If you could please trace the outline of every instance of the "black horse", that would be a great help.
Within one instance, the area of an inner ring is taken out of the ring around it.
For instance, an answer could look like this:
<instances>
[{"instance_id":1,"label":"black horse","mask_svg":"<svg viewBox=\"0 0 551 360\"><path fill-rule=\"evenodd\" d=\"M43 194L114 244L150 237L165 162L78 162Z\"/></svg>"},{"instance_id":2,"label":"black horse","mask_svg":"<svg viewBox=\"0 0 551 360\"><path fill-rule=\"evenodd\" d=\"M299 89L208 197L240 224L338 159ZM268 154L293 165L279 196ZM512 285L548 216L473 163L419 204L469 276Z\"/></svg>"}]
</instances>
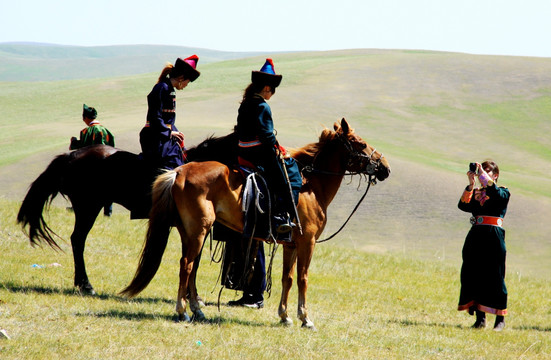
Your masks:
<instances>
[{"instance_id":1,"label":"black horse","mask_svg":"<svg viewBox=\"0 0 551 360\"><path fill-rule=\"evenodd\" d=\"M17 219L27 234L33 246L44 242L55 249L61 249L54 239L56 235L45 221L43 213L47 207L59 193L68 198L74 211L75 223L71 239L75 267L74 284L83 294L96 294L87 276L83 254L88 233L92 228L100 211L107 203L117 203L130 210L132 219L147 218L151 205L151 185L160 171L152 165L147 163L138 155L105 145L94 145L57 156L46 169L31 185L20 208ZM232 157L238 142L235 133L220 137L209 137L198 145L186 151L187 161L198 161L215 160L229 165L237 161ZM86 184L95 185L92 197Z\"/></svg>"}]
</instances>

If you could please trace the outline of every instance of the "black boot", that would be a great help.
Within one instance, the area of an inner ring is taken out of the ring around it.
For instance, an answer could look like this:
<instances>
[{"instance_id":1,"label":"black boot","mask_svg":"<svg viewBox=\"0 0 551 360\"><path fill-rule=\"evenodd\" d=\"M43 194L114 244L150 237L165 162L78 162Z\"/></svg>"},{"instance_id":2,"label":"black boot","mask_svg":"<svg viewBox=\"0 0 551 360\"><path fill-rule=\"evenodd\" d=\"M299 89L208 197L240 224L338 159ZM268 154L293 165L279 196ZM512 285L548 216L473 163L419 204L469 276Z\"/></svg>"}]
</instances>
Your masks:
<instances>
[{"instance_id":1,"label":"black boot","mask_svg":"<svg viewBox=\"0 0 551 360\"><path fill-rule=\"evenodd\" d=\"M291 231L297 225L292 222L291 223L290 216L286 213L280 213L276 215L275 215L272 220L277 233L284 234L285 234Z\"/></svg>"},{"instance_id":2,"label":"black boot","mask_svg":"<svg viewBox=\"0 0 551 360\"><path fill-rule=\"evenodd\" d=\"M264 296L260 295L255 296L251 294L244 294L240 299L231 301L228 302L228 306L238 306L257 309L260 309L264 307L263 297Z\"/></svg>"},{"instance_id":3,"label":"black boot","mask_svg":"<svg viewBox=\"0 0 551 360\"><path fill-rule=\"evenodd\" d=\"M504 316L499 316L499 314L496 318L493 330L496 331L502 331L505 327L505 325Z\"/></svg>"},{"instance_id":4,"label":"black boot","mask_svg":"<svg viewBox=\"0 0 551 360\"><path fill-rule=\"evenodd\" d=\"M473 328L477 329L481 329L485 327L486 325L486 317L484 312L477 310L476 311L476 320L472 327Z\"/></svg>"}]
</instances>

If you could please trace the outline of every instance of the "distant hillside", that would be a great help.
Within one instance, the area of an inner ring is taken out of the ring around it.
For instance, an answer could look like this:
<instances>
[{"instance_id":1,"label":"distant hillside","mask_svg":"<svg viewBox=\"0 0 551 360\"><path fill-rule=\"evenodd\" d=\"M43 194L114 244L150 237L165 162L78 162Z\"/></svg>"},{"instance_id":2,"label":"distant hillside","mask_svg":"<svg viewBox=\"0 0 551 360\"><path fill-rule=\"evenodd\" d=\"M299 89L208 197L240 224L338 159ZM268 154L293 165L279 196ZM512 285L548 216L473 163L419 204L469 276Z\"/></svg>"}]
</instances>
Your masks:
<instances>
[{"instance_id":1,"label":"distant hillside","mask_svg":"<svg viewBox=\"0 0 551 360\"><path fill-rule=\"evenodd\" d=\"M448 261L460 259L462 242L469 227L469 215L457 210L458 198L466 184L468 162L494 158L502 168L499 183L510 188L512 195L506 220L509 269L523 275L528 271L551 276L551 221L551 107L551 58L489 56L427 51L359 49L342 51L272 54L278 72L283 74L283 82L270 102L279 139L283 146L300 146L316 140L323 126L329 127L344 116L357 133L384 153L393 168L389 179L373 187L353 218L336 241L372 251L391 251ZM180 48L165 59L154 62L146 74L89 79L34 82L0 82L0 196L19 201L29 186L56 154L67 150L70 137L77 135L83 126L81 115L83 101L98 108L100 120L115 134L117 147L139 153L138 135L144 124L147 108L146 97L156 80L162 64L197 50ZM177 94L177 125L186 135L186 144L192 146L207 136L227 134L233 126L243 90L249 82L251 71L263 65L262 56L214 62L215 51L212 62L200 66L201 78ZM70 48L65 51L85 51L78 58L43 47L44 53L22 59L16 67L24 66L29 61L48 62L48 56L72 73L93 71L82 64L96 64L99 73L138 57L135 53L122 54L115 48L102 49L111 51L110 60L94 58L92 49ZM361 196L357 189L359 177L344 180L342 189L331 206L327 231L328 235L340 226ZM211 56L198 49L202 60ZM150 50L164 47L144 47Z\"/></svg>"},{"instance_id":2,"label":"distant hillside","mask_svg":"<svg viewBox=\"0 0 551 360\"><path fill-rule=\"evenodd\" d=\"M226 52L206 49L176 46L148 45L132 45L87 47L32 43L0 43L0 81L42 81L99 78L140 74L160 71L166 62L173 62L178 57L183 57L195 54L200 55L200 64L259 55L261 53L243 52Z\"/></svg>"}]
</instances>

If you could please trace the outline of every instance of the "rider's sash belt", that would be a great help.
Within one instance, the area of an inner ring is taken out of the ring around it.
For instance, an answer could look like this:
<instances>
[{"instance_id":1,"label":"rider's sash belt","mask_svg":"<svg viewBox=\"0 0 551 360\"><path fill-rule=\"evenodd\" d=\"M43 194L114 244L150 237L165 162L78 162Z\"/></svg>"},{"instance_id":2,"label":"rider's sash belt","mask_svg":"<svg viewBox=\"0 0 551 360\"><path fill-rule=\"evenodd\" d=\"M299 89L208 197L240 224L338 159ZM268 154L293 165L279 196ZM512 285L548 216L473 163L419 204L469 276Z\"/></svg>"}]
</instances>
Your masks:
<instances>
[{"instance_id":1,"label":"rider's sash belt","mask_svg":"<svg viewBox=\"0 0 551 360\"><path fill-rule=\"evenodd\" d=\"M240 139L238 146L239 144L239 147L247 148L261 145L261 143L259 140L247 141L241 141Z\"/></svg>"}]
</instances>

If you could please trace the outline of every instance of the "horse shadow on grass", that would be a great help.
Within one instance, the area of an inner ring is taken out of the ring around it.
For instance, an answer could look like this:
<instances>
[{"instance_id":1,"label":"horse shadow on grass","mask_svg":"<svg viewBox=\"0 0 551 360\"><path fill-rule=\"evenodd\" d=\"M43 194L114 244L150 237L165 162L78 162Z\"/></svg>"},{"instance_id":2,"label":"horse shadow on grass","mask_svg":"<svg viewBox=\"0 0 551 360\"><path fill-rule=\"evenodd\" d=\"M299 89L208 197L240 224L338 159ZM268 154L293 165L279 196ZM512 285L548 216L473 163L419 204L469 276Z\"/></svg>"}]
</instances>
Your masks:
<instances>
[{"instance_id":1,"label":"horse shadow on grass","mask_svg":"<svg viewBox=\"0 0 551 360\"><path fill-rule=\"evenodd\" d=\"M171 321L175 323L190 324L190 322L180 321L177 314L157 314L140 311L134 311L113 309L101 312L88 312L75 314L78 316L121 319L131 321L154 320L160 320ZM219 314L217 315L212 315L207 318L200 321L196 321L191 317L191 324L196 324L220 326L220 325L229 324L256 327L263 327L276 326L272 324L264 322L245 320L235 317L227 317ZM215 308L220 312L220 306L226 307L228 304L220 304L217 302L206 302L204 309L208 307ZM127 302L144 302L139 298L135 298L133 299L126 299ZM175 302L168 301L172 306Z\"/></svg>"},{"instance_id":2,"label":"horse shadow on grass","mask_svg":"<svg viewBox=\"0 0 551 360\"><path fill-rule=\"evenodd\" d=\"M47 295L60 295L96 298L102 300L113 300L121 302L129 302L129 301L141 303L156 303L173 304L172 300L161 298L141 298L129 299L125 297L113 294L107 294L83 295L75 287L67 288L61 288L48 286L34 285L24 285L11 282L6 282L4 283L0 282L0 290L2 288L14 293L22 293L24 294L31 293Z\"/></svg>"},{"instance_id":3,"label":"horse shadow on grass","mask_svg":"<svg viewBox=\"0 0 551 360\"><path fill-rule=\"evenodd\" d=\"M24 285L9 281L7 282L0 282L0 289L4 289L10 292L23 294L58 295L84 297L96 298L102 300L112 300L125 303L164 304L173 306L175 301L162 298L150 298L140 297L131 299L113 294L82 295L76 288L65 288L37 285ZM155 320L164 320L168 321L179 322L177 315L162 315L138 311L131 311L114 309L101 312L88 312L76 313L75 316L86 317L109 318L129 320L130 321ZM220 315L216 315L197 323L202 324L216 325L231 324L258 327L271 326L267 323L244 320L233 317L225 317ZM218 302L207 302L206 307L219 307ZM219 304L223 307L227 304Z\"/></svg>"},{"instance_id":4,"label":"horse shadow on grass","mask_svg":"<svg viewBox=\"0 0 551 360\"><path fill-rule=\"evenodd\" d=\"M192 318L191 323L182 321L179 320L177 315L156 314L139 311L116 310L114 309L102 312L93 312L77 313L75 316L103 318L111 318L119 320L137 321L150 320L159 320L170 321L175 323L209 325L218 326L228 324L256 327L268 327L270 324L263 322L245 320L232 317L225 317L221 315L218 315L210 317L201 321L196 321Z\"/></svg>"}]
</instances>

